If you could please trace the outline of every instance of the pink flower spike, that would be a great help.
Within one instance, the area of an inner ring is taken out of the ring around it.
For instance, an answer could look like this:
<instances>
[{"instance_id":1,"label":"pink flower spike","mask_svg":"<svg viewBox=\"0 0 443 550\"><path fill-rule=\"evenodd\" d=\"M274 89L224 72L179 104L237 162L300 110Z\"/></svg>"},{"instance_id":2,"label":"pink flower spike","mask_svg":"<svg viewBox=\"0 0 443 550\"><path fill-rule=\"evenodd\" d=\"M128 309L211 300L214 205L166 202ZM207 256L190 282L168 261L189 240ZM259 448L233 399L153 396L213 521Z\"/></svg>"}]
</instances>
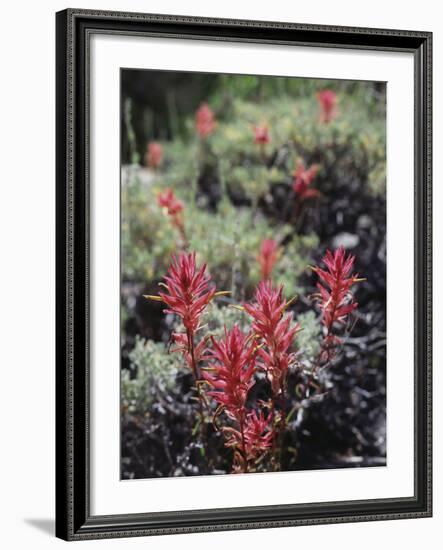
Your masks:
<instances>
[{"instance_id":1,"label":"pink flower spike","mask_svg":"<svg viewBox=\"0 0 443 550\"><path fill-rule=\"evenodd\" d=\"M299 196L301 200L305 200L310 198L314 198L320 195L320 192L316 189L310 187L312 183L318 172L318 165L314 164L307 169L306 170L303 161L299 160L297 164L297 167L294 173L293 189L297 196Z\"/></svg>"},{"instance_id":2,"label":"pink flower spike","mask_svg":"<svg viewBox=\"0 0 443 550\"><path fill-rule=\"evenodd\" d=\"M163 148L161 144L156 142L149 142L147 146L147 150L145 156L145 162L147 166L153 169L157 169L161 165L163 157Z\"/></svg>"},{"instance_id":3,"label":"pink flower spike","mask_svg":"<svg viewBox=\"0 0 443 550\"><path fill-rule=\"evenodd\" d=\"M329 336L335 323L345 324L349 315L356 309L358 305L351 292L351 287L356 283L362 280L356 275L351 273L353 268L355 257L351 255L346 256L345 249L341 247L332 252L328 249L322 260L326 267L325 270L318 267L313 268L320 280L317 285L319 291L320 305L322 312L322 322L327 331L327 336ZM335 343L340 342L340 338L336 337Z\"/></svg>"},{"instance_id":4,"label":"pink flower spike","mask_svg":"<svg viewBox=\"0 0 443 550\"><path fill-rule=\"evenodd\" d=\"M270 138L269 131L267 125L262 125L260 126L255 126L253 127L254 135L254 142L255 144L264 145L270 143Z\"/></svg>"},{"instance_id":5,"label":"pink flower spike","mask_svg":"<svg viewBox=\"0 0 443 550\"><path fill-rule=\"evenodd\" d=\"M157 194L157 199L159 206L163 208L165 212L170 218L171 224L178 229L184 243L187 244L187 240L183 216L184 206L183 202L178 199L170 188L168 188Z\"/></svg>"},{"instance_id":6,"label":"pink flower spike","mask_svg":"<svg viewBox=\"0 0 443 550\"><path fill-rule=\"evenodd\" d=\"M169 216L174 216L183 211L184 207L183 202L176 198L173 189L167 188L163 191L157 194L157 199L158 203L162 208L166 208Z\"/></svg>"},{"instance_id":7,"label":"pink flower spike","mask_svg":"<svg viewBox=\"0 0 443 550\"><path fill-rule=\"evenodd\" d=\"M206 273L206 266L204 263L198 270L196 266L195 253L183 253L178 257L173 257L167 274L164 278L166 290L158 293L164 303L170 308L166 311L178 315L182 320L185 327L190 334L194 334L198 328L200 318L206 307L213 298L216 292L215 287L209 287L210 278Z\"/></svg>"},{"instance_id":8,"label":"pink flower spike","mask_svg":"<svg viewBox=\"0 0 443 550\"><path fill-rule=\"evenodd\" d=\"M278 259L278 246L277 242L273 239L269 238L262 241L259 254L257 258L259 264L261 269L261 275L263 280L270 279L273 269Z\"/></svg>"},{"instance_id":9,"label":"pink flower spike","mask_svg":"<svg viewBox=\"0 0 443 550\"><path fill-rule=\"evenodd\" d=\"M254 376L257 350L254 342L238 328L235 324L232 330L225 330L225 336L217 342L212 336L212 349L207 351L207 358L211 360L210 370L204 370L202 374L204 378L213 389L207 393L213 397L215 401L222 405L226 412L232 419L240 421L244 415L247 397L249 390L254 384Z\"/></svg>"},{"instance_id":10,"label":"pink flower spike","mask_svg":"<svg viewBox=\"0 0 443 550\"><path fill-rule=\"evenodd\" d=\"M217 124L214 113L208 105L207 103L202 103L196 113L195 118L195 126L200 138L204 139L214 132Z\"/></svg>"},{"instance_id":11,"label":"pink flower spike","mask_svg":"<svg viewBox=\"0 0 443 550\"><path fill-rule=\"evenodd\" d=\"M245 311L252 317L252 328L258 340L265 345L259 349L259 355L262 361L262 367L267 373L272 383L274 394L279 393L289 367L293 359L293 355L290 350L296 334L300 329L299 324L292 325L293 318L292 313L285 313L289 304L283 297L283 287L274 288L270 281L261 281L256 289L255 304L244 304Z\"/></svg>"},{"instance_id":12,"label":"pink flower spike","mask_svg":"<svg viewBox=\"0 0 443 550\"><path fill-rule=\"evenodd\" d=\"M271 448L273 436L273 416L270 412L266 419L263 412L261 409L257 415L257 410L255 410L247 414L244 431L244 435L247 455L249 460L252 460L256 458L262 453Z\"/></svg>"},{"instance_id":13,"label":"pink flower spike","mask_svg":"<svg viewBox=\"0 0 443 550\"><path fill-rule=\"evenodd\" d=\"M329 89L325 89L317 92L317 97L320 109L320 121L326 124L330 122L335 119L338 113L337 104L338 101L337 94L333 91Z\"/></svg>"}]
</instances>

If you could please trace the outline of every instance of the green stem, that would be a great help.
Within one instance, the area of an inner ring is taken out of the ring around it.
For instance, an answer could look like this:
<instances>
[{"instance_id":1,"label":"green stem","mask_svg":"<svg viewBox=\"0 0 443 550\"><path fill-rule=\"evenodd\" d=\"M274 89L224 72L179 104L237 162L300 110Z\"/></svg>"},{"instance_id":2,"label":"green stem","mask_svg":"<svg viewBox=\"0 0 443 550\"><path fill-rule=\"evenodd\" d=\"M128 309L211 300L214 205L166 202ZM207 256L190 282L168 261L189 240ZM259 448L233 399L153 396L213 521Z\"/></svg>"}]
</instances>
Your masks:
<instances>
[{"instance_id":1,"label":"green stem","mask_svg":"<svg viewBox=\"0 0 443 550\"><path fill-rule=\"evenodd\" d=\"M244 412L241 413L240 422L240 426L242 445L242 452L244 460L243 470L244 474L248 472L248 462L246 450L246 446L244 432Z\"/></svg>"},{"instance_id":2,"label":"green stem","mask_svg":"<svg viewBox=\"0 0 443 550\"><path fill-rule=\"evenodd\" d=\"M206 460L208 459L207 450L208 446L203 403L203 398L201 393L200 382L200 374L197 363L195 357L195 349L194 336L191 330L187 329L188 350L191 360L192 369L195 383L196 390L199 406L200 428L201 439L202 443L205 453Z\"/></svg>"}]
</instances>

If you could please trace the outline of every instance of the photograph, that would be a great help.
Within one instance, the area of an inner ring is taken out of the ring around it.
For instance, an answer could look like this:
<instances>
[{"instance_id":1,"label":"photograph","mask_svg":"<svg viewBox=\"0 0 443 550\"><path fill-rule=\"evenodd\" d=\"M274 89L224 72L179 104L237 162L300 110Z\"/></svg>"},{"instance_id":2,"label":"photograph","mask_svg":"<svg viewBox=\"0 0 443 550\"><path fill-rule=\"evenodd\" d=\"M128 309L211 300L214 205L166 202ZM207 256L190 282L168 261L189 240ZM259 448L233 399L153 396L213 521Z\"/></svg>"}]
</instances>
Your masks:
<instances>
[{"instance_id":1,"label":"photograph","mask_svg":"<svg viewBox=\"0 0 443 550\"><path fill-rule=\"evenodd\" d=\"M351 468L384 467L387 463L386 416L386 82L334 80L277 76L169 71L120 68L120 339L120 480Z\"/></svg>"},{"instance_id":2,"label":"photograph","mask_svg":"<svg viewBox=\"0 0 443 550\"><path fill-rule=\"evenodd\" d=\"M320 23L314 10L311 22L261 20L69 8L56 13L56 441L56 536L66 541L115 538L280 528L431 518L432 514L432 31L418 30L411 19L410 29Z\"/></svg>"}]
</instances>

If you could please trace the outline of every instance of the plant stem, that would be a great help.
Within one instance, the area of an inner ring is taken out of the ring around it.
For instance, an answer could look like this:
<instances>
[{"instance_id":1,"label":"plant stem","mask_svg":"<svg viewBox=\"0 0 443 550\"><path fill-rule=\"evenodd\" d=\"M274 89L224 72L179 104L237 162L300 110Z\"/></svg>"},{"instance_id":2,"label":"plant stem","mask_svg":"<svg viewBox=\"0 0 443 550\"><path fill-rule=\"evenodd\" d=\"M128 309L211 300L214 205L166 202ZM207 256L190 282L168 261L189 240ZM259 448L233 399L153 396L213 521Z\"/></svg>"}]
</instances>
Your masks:
<instances>
[{"instance_id":1,"label":"plant stem","mask_svg":"<svg viewBox=\"0 0 443 550\"><path fill-rule=\"evenodd\" d=\"M279 468L281 471L281 467L283 448L283 439L284 433L286 429L286 421L285 406L286 398L285 393L286 379L282 377L280 387L280 412L281 418L280 416L279 431Z\"/></svg>"},{"instance_id":2,"label":"plant stem","mask_svg":"<svg viewBox=\"0 0 443 550\"><path fill-rule=\"evenodd\" d=\"M332 329L333 321L326 328L326 334L323 339L321 344L320 349L317 360L314 366L313 370L313 374L315 374L320 366L322 356L325 351L327 351L327 357L325 363L326 366L330 360L330 352L329 348L325 348L325 342L332 333ZM336 305L334 301L332 317L333 318L336 309Z\"/></svg>"},{"instance_id":3,"label":"plant stem","mask_svg":"<svg viewBox=\"0 0 443 550\"><path fill-rule=\"evenodd\" d=\"M180 235L183 242L183 246L186 250L187 249L189 248L189 244L183 222L184 221L180 220L175 222L175 224L178 230Z\"/></svg>"},{"instance_id":4,"label":"plant stem","mask_svg":"<svg viewBox=\"0 0 443 550\"><path fill-rule=\"evenodd\" d=\"M245 440L244 433L244 412L242 412L240 418L240 427L242 442L242 452L244 459L243 473L247 473L248 471L248 462L247 457Z\"/></svg>"},{"instance_id":5,"label":"plant stem","mask_svg":"<svg viewBox=\"0 0 443 550\"><path fill-rule=\"evenodd\" d=\"M275 405L276 397L274 392L272 392L271 407L270 412L272 419L272 463L274 470L278 470L278 463L276 459L276 442L277 436L275 420L275 413L276 409ZM272 381L270 378L269 380L272 389Z\"/></svg>"},{"instance_id":6,"label":"plant stem","mask_svg":"<svg viewBox=\"0 0 443 550\"><path fill-rule=\"evenodd\" d=\"M206 460L208 460L207 451L208 446L207 443L207 437L205 421L204 414L203 402L203 398L201 394L200 384L200 374L197 363L195 358L195 354L194 335L188 328L187 330L188 350L191 360L192 369L195 383L199 406L200 426L200 430L202 443L205 453Z\"/></svg>"}]
</instances>

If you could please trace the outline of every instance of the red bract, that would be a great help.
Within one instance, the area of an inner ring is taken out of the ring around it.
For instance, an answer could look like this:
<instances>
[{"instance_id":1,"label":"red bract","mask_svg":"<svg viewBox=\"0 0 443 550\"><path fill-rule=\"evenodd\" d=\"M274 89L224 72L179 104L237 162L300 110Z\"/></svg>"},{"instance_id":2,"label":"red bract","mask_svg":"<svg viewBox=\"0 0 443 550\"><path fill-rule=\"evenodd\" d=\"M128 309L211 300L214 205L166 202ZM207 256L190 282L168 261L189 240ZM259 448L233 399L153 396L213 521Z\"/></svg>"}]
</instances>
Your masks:
<instances>
[{"instance_id":1,"label":"red bract","mask_svg":"<svg viewBox=\"0 0 443 550\"><path fill-rule=\"evenodd\" d=\"M296 334L300 328L299 325L292 326L292 313L284 313L290 303L283 298L283 287L274 288L269 281L261 281L257 287L254 304L244 304L245 311L253 318L252 329L263 345L258 352L263 362L262 366L266 372L271 382L274 395L283 391L283 386L286 374L293 357L289 350Z\"/></svg>"},{"instance_id":2,"label":"red bract","mask_svg":"<svg viewBox=\"0 0 443 550\"><path fill-rule=\"evenodd\" d=\"M159 292L159 296L145 296L146 298L164 302L170 308L166 312L179 315L187 332L173 334L173 340L178 346L174 351L182 353L188 365L192 370L194 378L199 407L201 440L206 454L207 448L207 438L204 408L204 399L201 391L199 362L201 361L206 342L205 337L196 346L195 339L195 333L201 328L199 324L200 318L206 307L216 294L214 287L210 287L210 278L206 273L206 267L205 263L198 269L196 265L195 253L182 253L177 257L173 257L167 273L162 284L166 291Z\"/></svg>"},{"instance_id":3,"label":"red bract","mask_svg":"<svg viewBox=\"0 0 443 550\"><path fill-rule=\"evenodd\" d=\"M268 128L265 124L260 126L255 126L253 127L254 135L254 140L255 144L264 145L270 142L270 137Z\"/></svg>"},{"instance_id":4,"label":"red bract","mask_svg":"<svg viewBox=\"0 0 443 550\"><path fill-rule=\"evenodd\" d=\"M173 257L172 261L167 274L164 278L166 291L159 292L159 296L169 307L168 312L176 314L181 318L186 329L194 334L199 325L200 318L204 310L215 294L215 287L210 287L210 278L206 273L206 263L197 269L196 264L195 253L183 253L178 257Z\"/></svg>"},{"instance_id":5,"label":"red bract","mask_svg":"<svg viewBox=\"0 0 443 550\"><path fill-rule=\"evenodd\" d=\"M320 192L316 189L309 187L317 174L318 170L318 166L314 164L307 169L305 167L303 161L298 161L296 169L294 173L293 189L296 194L303 200L316 197L320 195Z\"/></svg>"},{"instance_id":6,"label":"red bract","mask_svg":"<svg viewBox=\"0 0 443 550\"><path fill-rule=\"evenodd\" d=\"M230 331L225 330L225 336L218 342L212 337L212 349L208 350L206 358L211 359L211 367L203 372L203 377L214 390L208 392L222 407L231 419L236 420L241 425L245 418L245 407L249 389L254 385L254 375L257 351L254 341L240 330L235 324Z\"/></svg>"},{"instance_id":7,"label":"red bract","mask_svg":"<svg viewBox=\"0 0 443 550\"><path fill-rule=\"evenodd\" d=\"M262 279L266 280L270 278L275 264L278 258L278 246L277 242L273 239L264 239L261 244L260 253L257 259L261 269L261 273Z\"/></svg>"},{"instance_id":8,"label":"red bract","mask_svg":"<svg viewBox=\"0 0 443 550\"><path fill-rule=\"evenodd\" d=\"M325 89L317 92L317 98L319 103L320 111L320 120L324 123L328 123L332 121L337 115L337 94L333 91L329 89Z\"/></svg>"},{"instance_id":9,"label":"red bract","mask_svg":"<svg viewBox=\"0 0 443 550\"><path fill-rule=\"evenodd\" d=\"M255 459L272 447L273 431L273 416L271 412L266 419L261 409L257 415L257 410L255 410L247 414L244 430L244 436L247 455L249 460Z\"/></svg>"},{"instance_id":10,"label":"red bract","mask_svg":"<svg viewBox=\"0 0 443 550\"><path fill-rule=\"evenodd\" d=\"M210 367L203 372L203 376L212 389L208 393L219 405L219 411L223 410L234 424L230 426L225 426L221 429L225 438L225 446L234 449L233 472L247 472L250 466L255 464L272 445L274 436L273 427L273 416L271 412L266 419L262 412L248 412L246 405L249 391L254 384L254 375L256 364L257 347L254 339L242 332L236 324L233 329L229 331L225 330L224 338L217 342L212 338L212 349L208 351L205 357L211 361Z\"/></svg>"},{"instance_id":11,"label":"red bract","mask_svg":"<svg viewBox=\"0 0 443 550\"><path fill-rule=\"evenodd\" d=\"M225 446L235 449L233 471L236 472L247 471L250 464L254 465L272 446L273 434L273 416L271 412L266 419L261 409L258 413L254 410L247 413L245 418L239 429L223 426L222 431L225 437Z\"/></svg>"},{"instance_id":12,"label":"red bract","mask_svg":"<svg viewBox=\"0 0 443 550\"><path fill-rule=\"evenodd\" d=\"M200 376L200 370L198 365L204 357L204 353L206 346L206 339L202 338L198 344L194 344L194 335L188 331L185 333L172 333L172 339L177 346L176 348L171 348L171 352L181 352L187 364L194 374L197 380Z\"/></svg>"},{"instance_id":13,"label":"red bract","mask_svg":"<svg viewBox=\"0 0 443 550\"><path fill-rule=\"evenodd\" d=\"M175 216L183 211L184 207L183 202L178 199L175 195L173 189L167 188L159 193L158 192L157 198L158 204L163 208L167 209L167 214L171 216Z\"/></svg>"},{"instance_id":14,"label":"red bract","mask_svg":"<svg viewBox=\"0 0 443 550\"><path fill-rule=\"evenodd\" d=\"M215 119L215 115L207 103L202 103L196 113L195 118L195 123L198 134L203 139L210 135L215 129L217 124Z\"/></svg>"},{"instance_id":15,"label":"red bract","mask_svg":"<svg viewBox=\"0 0 443 550\"><path fill-rule=\"evenodd\" d=\"M314 269L323 284L319 282L317 284L320 294L322 314L322 322L329 332L332 328L335 322L345 324L348 316L358 305L350 291L351 287L360 280L357 275L351 274L355 258L351 255L346 256L345 249L341 247L332 252L328 249L322 261L326 266L326 271L316 266Z\"/></svg>"},{"instance_id":16,"label":"red bract","mask_svg":"<svg viewBox=\"0 0 443 550\"><path fill-rule=\"evenodd\" d=\"M183 216L184 204L175 195L172 189L168 188L157 194L158 205L165 209L166 213L170 218L172 225L177 228L186 247L187 245L187 240L184 223Z\"/></svg>"},{"instance_id":17,"label":"red bract","mask_svg":"<svg viewBox=\"0 0 443 550\"><path fill-rule=\"evenodd\" d=\"M335 323L343 325L346 324L348 317L358 306L350 290L355 283L361 281L356 274L351 274L355 258L351 255L346 256L345 249L341 247L333 252L326 250L326 254L322 260L328 269L324 270L318 267L313 268L316 273L323 284L318 281L317 286L320 292L320 305L322 312L322 323L325 327L326 331L322 345L319 361L328 361L334 357L335 353L335 349L342 341L340 337L333 333Z\"/></svg>"},{"instance_id":18,"label":"red bract","mask_svg":"<svg viewBox=\"0 0 443 550\"><path fill-rule=\"evenodd\" d=\"M156 142L150 142L147 146L147 150L145 156L145 163L151 168L155 169L159 167L162 161L163 157L163 148L161 144Z\"/></svg>"}]
</instances>

